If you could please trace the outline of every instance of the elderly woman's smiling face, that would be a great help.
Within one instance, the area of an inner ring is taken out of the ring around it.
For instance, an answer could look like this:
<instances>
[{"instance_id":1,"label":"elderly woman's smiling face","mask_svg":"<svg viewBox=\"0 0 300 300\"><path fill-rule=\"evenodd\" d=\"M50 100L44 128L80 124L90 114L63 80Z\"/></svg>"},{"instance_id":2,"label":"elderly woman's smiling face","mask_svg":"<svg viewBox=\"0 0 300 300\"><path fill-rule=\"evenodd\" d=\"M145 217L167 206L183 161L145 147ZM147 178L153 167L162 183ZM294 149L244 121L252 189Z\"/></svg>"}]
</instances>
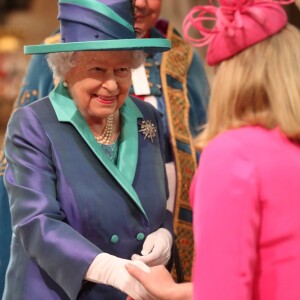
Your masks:
<instances>
[{"instance_id":1,"label":"elderly woman's smiling face","mask_svg":"<svg viewBox=\"0 0 300 300\"><path fill-rule=\"evenodd\" d=\"M79 111L89 123L98 122L106 118L120 108L128 95L131 84L131 69L133 65L133 54L129 51L88 51L84 52L79 52L75 54L75 67L70 70L65 76L65 80L68 85L69 91Z\"/></svg>"}]
</instances>

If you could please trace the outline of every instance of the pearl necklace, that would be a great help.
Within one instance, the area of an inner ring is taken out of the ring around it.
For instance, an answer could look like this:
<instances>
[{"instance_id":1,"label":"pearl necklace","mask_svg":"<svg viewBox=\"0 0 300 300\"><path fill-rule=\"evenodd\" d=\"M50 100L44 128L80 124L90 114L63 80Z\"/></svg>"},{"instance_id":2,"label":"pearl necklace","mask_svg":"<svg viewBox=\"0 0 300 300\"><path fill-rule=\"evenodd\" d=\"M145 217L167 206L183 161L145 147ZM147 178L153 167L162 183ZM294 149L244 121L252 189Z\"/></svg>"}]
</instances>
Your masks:
<instances>
[{"instance_id":1,"label":"pearl necklace","mask_svg":"<svg viewBox=\"0 0 300 300\"><path fill-rule=\"evenodd\" d=\"M96 138L97 143L102 144L108 145L110 143L112 136L113 130L114 118L113 114L108 117L103 131L101 135L99 136L95 136L94 134L95 140Z\"/></svg>"}]
</instances>

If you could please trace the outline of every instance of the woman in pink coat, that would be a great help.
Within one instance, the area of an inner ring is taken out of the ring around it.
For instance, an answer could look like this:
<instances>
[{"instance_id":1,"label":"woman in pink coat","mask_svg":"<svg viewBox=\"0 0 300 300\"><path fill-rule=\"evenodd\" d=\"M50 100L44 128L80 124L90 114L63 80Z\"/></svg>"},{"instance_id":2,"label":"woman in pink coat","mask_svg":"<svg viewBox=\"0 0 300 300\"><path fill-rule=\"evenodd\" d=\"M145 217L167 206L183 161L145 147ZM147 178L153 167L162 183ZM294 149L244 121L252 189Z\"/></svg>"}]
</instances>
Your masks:
<instances>
[{"instance_id":1,"label":"woman in pink coat","mask_svg":"<svg viewBox=\"0 0 300 300\"><path fill-rule=\"evenodd\" d=\"M252 0L234 1L222 0L219 7L209 6L195 7L185 19L184 28L186 36L190 27L195 27L203 36L202 40L188 38L197 47L208 43L207 61L210 66L217 66L212 88L208 118L208 123L196 141L202 152L200 163L191 188L191 198L193 209L194 238L196 247L193 274L193 283L175 284L163 267L152 268L150 273L143 272L131 265L127 267L128 271L135 276L159 299L236 300L299 300L300 296L300 37L299 30L287 23L287 17L279 2L286 4L290 1ZM216 19L216 26L211 30L205 29L202 21L206 19L209 12L210 19Z\"/></svg>"}]
</instances>

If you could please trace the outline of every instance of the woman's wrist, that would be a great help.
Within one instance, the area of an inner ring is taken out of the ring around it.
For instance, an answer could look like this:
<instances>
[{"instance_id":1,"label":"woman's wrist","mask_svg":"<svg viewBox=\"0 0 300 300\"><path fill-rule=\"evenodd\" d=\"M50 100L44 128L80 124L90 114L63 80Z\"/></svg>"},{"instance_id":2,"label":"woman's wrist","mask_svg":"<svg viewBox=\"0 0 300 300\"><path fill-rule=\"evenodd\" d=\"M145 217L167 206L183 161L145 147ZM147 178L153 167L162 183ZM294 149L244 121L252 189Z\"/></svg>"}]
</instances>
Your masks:
<instances>
[{"instance_id":1,"label":"woman's wrist","mask_svg":"<svg viewBox=\"0 0 300 300\"><path fill-rule=\"evenodd\" d=\"M193 287L192 283L188 282L189 283L175 283L170 289L168 293L168 297L163 300L186 300L192 300L193 298Z\"/></svg>"}]
</instances>

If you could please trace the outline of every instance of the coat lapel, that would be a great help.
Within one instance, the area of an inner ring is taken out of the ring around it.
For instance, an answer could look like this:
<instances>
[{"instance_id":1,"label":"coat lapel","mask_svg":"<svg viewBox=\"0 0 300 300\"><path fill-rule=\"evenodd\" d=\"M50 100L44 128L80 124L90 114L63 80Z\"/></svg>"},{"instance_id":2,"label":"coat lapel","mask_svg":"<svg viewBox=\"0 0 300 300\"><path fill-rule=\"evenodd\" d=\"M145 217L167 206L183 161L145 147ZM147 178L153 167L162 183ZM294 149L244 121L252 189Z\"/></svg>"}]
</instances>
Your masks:
<instances>
[{"instance_id":1,"label":"coat lapel","mask_svg":"<svg viewBox=\"0 0 300 300\"><path fill-rule=\"evenodd\" d=\"M140 111L130 98L127 98L120 110L120 112L122 119L118 159L117 166L112 163L107 157L95 139L85 120L77 109L66 88L60 83L49 95L50 100L59 121L71 123L76 129L99 160L122 187L132 199L145 216L147 219L147 216L135 191L132 185L135 175L138 157L138 130L137 119L143 117Z\"/></svg>"}]
</instances>

